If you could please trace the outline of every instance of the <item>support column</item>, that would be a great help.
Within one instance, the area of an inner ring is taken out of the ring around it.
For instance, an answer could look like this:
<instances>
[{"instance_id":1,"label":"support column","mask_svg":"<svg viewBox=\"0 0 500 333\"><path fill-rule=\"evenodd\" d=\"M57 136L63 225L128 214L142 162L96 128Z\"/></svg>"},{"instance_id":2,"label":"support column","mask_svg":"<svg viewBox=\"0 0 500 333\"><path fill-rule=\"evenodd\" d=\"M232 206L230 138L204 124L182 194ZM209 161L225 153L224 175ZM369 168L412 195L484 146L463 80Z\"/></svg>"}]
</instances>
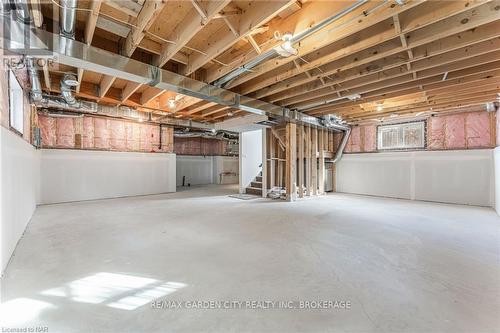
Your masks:
<instances>
[{"instance_id":1,"label":"support column","mask_svg":"<svg viewBox=\"0 0 500 333\"><path fill-rule=\"evenodd\" d=\"M312 157L311 159L312 153L311 131L311 127L307 124L305 133L306 137L306 177L305 181L306 191L306 195L309 196L311 195L312 186L311 181L311 163Z\"/></svg>"},{"instance_id":2,"label":"support column","mask_svg":"<svg viewBox=\"0 0 500 333\"><path fill-rule=\"evenodd\" d=\"M267 129L263 129L262 132L262 197L266 198L267 196L267 185L268 171L267 152L268 142L267 138L268 136Z\"/></svg>"},{"instance_id":3,"label":"support column","mask_svg":"<svg viewBox=\"0 0 500 333\"><path fill-rule=\"evenodd\" d=\"M319 165L318 178L318 194L324 194L324 183L325 163L324 165L325 157L324 159L325 153L324 147L325 141L325 137L324 133L325 131L321 129L319 133L319 157L318 161Z\"/></svg>"},{"instance_id":4,"label":"support column","mask_svg":"<svg viewBox=\"0 0 500 333\"><path fill-rule=\"evenodd\" d=\"M296 136L296 123L287 123L286 128L286 195L287 201L292 201L296 200Z\"/></svg>"},{"instance_id":5,"label":"support column","mask_svg":"<svg viewBox=\"0 0 500 333\"><path fill-rule=\"evenodd\" d=\"M317 128L313 128L312 131L312 155L311 172L312 194L317 196L318 192L318 172L317 163L318 141L318 132Z\"/></svg>"},{"instance_id":6,"label":"support column","mask_svg":"<svg viewBox=\"0 0 500 333\"><path fill-rule=\"evenodd\" d=\"M298 190L299 192L297 197L302 198L304 194L304 128L302 124L298 126Z\"/></svg>"}]
</instances>

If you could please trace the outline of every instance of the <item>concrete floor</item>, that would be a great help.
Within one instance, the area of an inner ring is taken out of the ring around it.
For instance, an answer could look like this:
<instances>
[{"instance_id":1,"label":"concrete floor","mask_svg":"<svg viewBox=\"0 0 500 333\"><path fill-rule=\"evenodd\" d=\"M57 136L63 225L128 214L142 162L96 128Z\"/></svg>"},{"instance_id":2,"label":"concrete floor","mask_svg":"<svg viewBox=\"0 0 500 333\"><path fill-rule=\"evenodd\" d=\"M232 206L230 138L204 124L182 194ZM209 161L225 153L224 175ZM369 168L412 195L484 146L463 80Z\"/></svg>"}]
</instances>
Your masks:
<instances>
[{"instance_id":1,"label":"concrete floor","mask_svg":"<svg viewBox=\"0 0 500 333\"><path fill-rule=\"evenodd\" d=\"M227 197L237 189L233 186L204 186L173 194L40 206L18 246L2 282L3 327L47 326L50 332L405 332L494 332L500 330L500 219L491 209L337 194L290 203L259 199L247 201ZM185 309L190 303L183 303L183 309L153 309L150 303L156 299L174 301L321 301L337 300L351 302L351 309Z\"/></svg>"}]
</instances>

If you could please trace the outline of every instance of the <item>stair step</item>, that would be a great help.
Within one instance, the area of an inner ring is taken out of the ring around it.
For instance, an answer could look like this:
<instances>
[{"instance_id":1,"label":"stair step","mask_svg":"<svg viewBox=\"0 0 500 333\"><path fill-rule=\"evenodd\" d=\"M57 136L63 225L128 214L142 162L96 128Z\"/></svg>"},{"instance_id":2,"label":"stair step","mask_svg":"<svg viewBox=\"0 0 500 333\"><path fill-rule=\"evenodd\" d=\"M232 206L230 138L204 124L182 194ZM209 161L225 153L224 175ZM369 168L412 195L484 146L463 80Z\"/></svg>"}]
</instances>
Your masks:
<instances>
[{"instance_id":1,"label":"stair step","mask_svg":"<svg viewBox=\"0 0 500 333\"><path fill-rule=\"evenodd\" d=\"M260 188L251 187L247 187L246 190L246 194L262 195L262 189Z\"/></svg>"},{"instance_id":2,"label":"stair step","mask_svg":"<svg viewBox=\"0 0 500 333\"><path fill-rule=\"evenodd\" d=\"M251 183L251 187L257 188L261 188L262 186L262 182L256 181L252 181Z\"/></svg>"},{"instance_id":3,"label":"stair step","mask_svg":"<svg viewBox=\"0 0 500 333\"><path fill-rule=\"evenodd\" d=\"M262 182L262 176L256 176L255 181L258 182Z\"/></svg>"}]
</instances>

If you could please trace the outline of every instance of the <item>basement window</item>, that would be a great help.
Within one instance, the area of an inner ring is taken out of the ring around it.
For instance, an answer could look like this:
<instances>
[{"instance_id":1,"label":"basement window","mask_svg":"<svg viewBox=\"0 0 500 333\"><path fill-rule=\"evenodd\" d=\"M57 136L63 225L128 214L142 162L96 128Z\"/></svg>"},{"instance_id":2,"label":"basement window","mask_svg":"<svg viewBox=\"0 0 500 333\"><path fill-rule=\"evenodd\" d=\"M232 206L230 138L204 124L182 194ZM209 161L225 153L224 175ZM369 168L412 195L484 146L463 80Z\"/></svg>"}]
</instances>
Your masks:
<instances>
[{"instance_id":1,"label":"basement window","mask_svg":"<svg viewBox=\"0 0 500 333\"><path fill-rule=\"evenodd\" d=\"M414 122L390 125L386 125L378 126L378 130L377 134L378 140L377 145L379 150L391 150L414 149L425 148L425 121L420 121L418 122Z\"/></svg>"},{"instance_id":2,"label":"basement window","mask_svg":"<svg viewBox=\"0 0 500 333\"><path fill-rule=\"evenodd\" d=\"M9 71L9 123L10 127L19 133L23 135L24 125L24 111L23 113L24 105L23 91L13 71Z\"/></svg>"}]
</instances>

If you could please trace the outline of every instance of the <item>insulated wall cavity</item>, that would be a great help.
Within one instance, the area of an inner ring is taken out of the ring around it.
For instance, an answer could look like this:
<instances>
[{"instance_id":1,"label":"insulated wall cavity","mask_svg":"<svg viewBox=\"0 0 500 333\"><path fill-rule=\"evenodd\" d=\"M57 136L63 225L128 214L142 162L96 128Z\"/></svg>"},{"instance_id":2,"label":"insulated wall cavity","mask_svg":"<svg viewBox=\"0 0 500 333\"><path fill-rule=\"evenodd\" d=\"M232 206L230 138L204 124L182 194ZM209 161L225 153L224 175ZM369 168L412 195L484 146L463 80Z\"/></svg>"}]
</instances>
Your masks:
<instances>
[{"instance_id":1,"label":"insulated wall cavity","mask_svg":"<svg viewBox=\"0 0 500 333\"><path fill-rule=\"evenodd\" d=\"M53 117L43 114L39 114L38 119L38 125L41 129L42 145L43 148L58 148L113 151L130 152L173 152L173 129L168 127L161 127L161 139L160 136L160 126L156 124L141 123L127 120L106 118L91 116L75 117Z\"/></svg>"}]
</instances>

